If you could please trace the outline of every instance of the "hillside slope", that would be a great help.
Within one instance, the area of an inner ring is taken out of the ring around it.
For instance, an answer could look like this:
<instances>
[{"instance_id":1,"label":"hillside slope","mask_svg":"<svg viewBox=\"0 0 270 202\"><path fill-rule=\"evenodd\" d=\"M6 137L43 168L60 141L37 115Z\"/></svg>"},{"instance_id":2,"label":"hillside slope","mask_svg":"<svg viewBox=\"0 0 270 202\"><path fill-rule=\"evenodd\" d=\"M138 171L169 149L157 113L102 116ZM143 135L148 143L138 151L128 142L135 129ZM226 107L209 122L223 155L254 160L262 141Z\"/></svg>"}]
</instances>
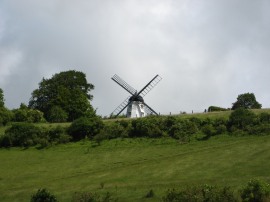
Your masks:
<instances>
[{"instance_id":1,"label":"hillside slope","mask_svg":"<svg viewBox=\"0 0 270 202\"><path fill-rule=\"evenodd\" d=\"M228 185L238 189L245 185L249 179L260 178L270 182L269 170L270 164L270 136L249 137L239 137L219 136L206 141L195 141L188 144L181 144L175 140L169 139L117 139L103 142L99 147L88 141L56 146L46 149L39 150L32 148L24 150L19 148L5 149L0 149L0 194L3 201L29 201L31 195L40 188L47 188L61 201L70 201L74 192L85 191L104 193L108 191L121 201L153 201L160 200L168 188L181 187L194 184ZM151 199L142 199L151 188L155 192L155 197Z\"/></svg>"}]
</instances>

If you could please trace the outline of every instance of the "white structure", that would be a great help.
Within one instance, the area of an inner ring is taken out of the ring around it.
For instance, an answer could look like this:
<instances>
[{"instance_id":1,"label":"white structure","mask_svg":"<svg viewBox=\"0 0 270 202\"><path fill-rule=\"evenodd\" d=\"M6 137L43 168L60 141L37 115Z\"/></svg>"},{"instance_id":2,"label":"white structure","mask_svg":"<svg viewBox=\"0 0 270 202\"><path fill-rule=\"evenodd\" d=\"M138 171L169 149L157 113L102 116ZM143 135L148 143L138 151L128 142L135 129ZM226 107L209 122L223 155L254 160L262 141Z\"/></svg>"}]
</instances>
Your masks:
<instances>
[{"instance_id":1,"label":"white structure","mask_svg":"<svg viewBox=\"0 0 270 202\"><path fill-rule=\"evenodd\" d=\"M137 101L131 101L128 106L127 108L127 112L126 116L129 118L143 117L147 116L147 113L145 111L145 104L144 106L143 102Z\"/></svg>"}]
</instances>

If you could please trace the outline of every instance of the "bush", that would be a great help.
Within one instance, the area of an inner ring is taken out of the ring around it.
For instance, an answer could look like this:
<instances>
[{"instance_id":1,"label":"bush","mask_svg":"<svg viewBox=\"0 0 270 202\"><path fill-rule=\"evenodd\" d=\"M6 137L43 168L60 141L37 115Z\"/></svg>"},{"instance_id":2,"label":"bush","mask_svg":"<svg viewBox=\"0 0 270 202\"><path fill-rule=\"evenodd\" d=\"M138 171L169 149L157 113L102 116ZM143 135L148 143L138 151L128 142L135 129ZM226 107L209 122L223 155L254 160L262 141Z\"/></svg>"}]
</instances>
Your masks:
<instances>
[{"instance_id":1,"label":"bush","mask_svg":"<svg viewBox=\"0 0 270 202\"><path fill-rule=\"evenodd\" d=\"M265 112L264 112L260 114L259 117L261 123L270 123L270 114Z\"/></svg>"},{"instance_id":2,"label":"bush","mask_svg":"<svg viewBox=\"0 0 270 202\"><path fill-rule=\"evenodd\" d=\"M220 188L214 186L204 185L205 186L193 187L188 187L185 189L180 191L174 190L176 189L169 190L167 194L161 199L165 202L175 202L177 201L186 202L233 202L237 201L237 200L234 195L232 190L228 187Z\"/></svg>"},{"instance_id":3,"label":"bush","mask_svg":"<svg viewBox=\"0 0 270 202\"><path fill-rule=\"evenodd\" d=\"M112 194L109 192L102 196L96 193L86 192L80 192L82 193L77 192L73 195L72 202L113 202L118 200L114 198L113 198Z\"/></svg>"},{"instance_id":4,"label":"bush","mask_svg":"<svg viewBox=\"0 0 270 202\"><path fill-rule=\"evenodd\" d=\"M32 123L45 122L45 120L42 112L41 111L27 108L25 105L21 104L21 107L19 109L15 109L13 110L14 118L13 116L13 121L18 122L28 122Z\"/></svg>"},{"instance_id":5,"label":"bush","mask_svg":"<svg viewBox=\"0 0 270 202\"><path fill-rule=\"evenodd\" d=\"M118 121L114 122L111 122L106 124L103 128L98 135L95 136L95 138L98 142L99 141L106 139L110 139L117 138L122 137L120 138L128 137L128 133L129 131L128 126L125 125Z\"/></svg>"},{"instance_id":6,"label":"bush","mask_svg":"<svg viewBox=\"0 0 270 202\"><path fill-rule=\"evenodd\" d=\"M104 126L102 121L101 118L96 116L96 117L89 118L85 117L82 117L74 121L68 129L68 133L73 137L73 140L77 141L83 139L87 137L90 138L92 138L98 134L103 127Z\"/></svg>"},{"instance_id":7,"label":"bush","mask_svg":"<svg viewBox=\"0 0 270 202\"><path fill-rule=\"evenodd\" d=\"M149 117L134 119L131 122L131 129L129 135L131 137L149 137L153 138L160 137L164 136L164 133L161 128L161 119L160 117L150 116Z\"/></svg>"},{"instance_id":8,"label":"bush","mask_svg":"<svg viewBox=\"0 0 270 202\"><path fill-rule=\"evenodd\" d=\"M33 124L29 123L14 123L12 126L5 131L5 143L10 143L10 145L5 145L8 146L22 146L26 147L31 146L38 144L40 139L46 138L46 131L44 131L44 129L38 127Z\"/></svg>"},{"instance_id":9,"label":"bush","mask_svg":"<svg viewBox=\"0 0 270 202\"><path fill-rule=\"evenodd\" d=\"M268 183L258 180L250 180L247 185L241 192L241 197L243 201L248 202L261 202L270 201L270 186Z\"/></svg>"},{"instance_id":10,"label":"bush","mask_svg":"<svg viewBox=\"0 0 270 202\"><path fill-rule=\"evenodd\" d=\"M228 109L223 108L215 106L211 106L208 108L208 112L221 111L227 111Z\"/></svg>"},{"instance_id":11,"label":"bush","mask_svg":"<svg viewBox=\"0 0 270 202\"><path fill-rule=\"evenodd\" d=\"M168 132L169 136L170 136L183 142L189 142L191 138L192 135L198 132L197 126L192 122L189 120L179 120L170 128L169 128Z\"/></svg>"},{"instance_id":12,"label":"bush","mask_svg":"<svg viewBox=\"0 0 270 202\"><path fill-rule=\"evenodd\" d=\"M255 113L247 109L241 108L239 108L232 112L229 118L228 125L229 128L234 127L238 129L243 130L247 129L248 126L252 126L256 124L258 124L257 115L256 117Z\"/></svg>"},{"instance_id":13,"label":"bush","mask_svg":"<svg viewBox=\"0 0 270 202\"><path fill-rule=\"evenodd\" d=\"M39 189L33 196L32 194L31 201L32 202L57 202L57 200L55 196L45 189Z\"/></svg>"}]
</instances>

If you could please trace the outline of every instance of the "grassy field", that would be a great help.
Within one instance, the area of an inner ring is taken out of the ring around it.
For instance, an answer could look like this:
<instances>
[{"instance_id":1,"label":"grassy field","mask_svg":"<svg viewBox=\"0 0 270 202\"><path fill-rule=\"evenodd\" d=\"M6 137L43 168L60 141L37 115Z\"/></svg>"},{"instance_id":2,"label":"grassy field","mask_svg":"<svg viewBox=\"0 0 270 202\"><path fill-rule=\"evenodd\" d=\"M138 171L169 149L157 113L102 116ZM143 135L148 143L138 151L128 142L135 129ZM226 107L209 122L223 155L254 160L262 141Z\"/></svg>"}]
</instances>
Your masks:
<instances>
[{"instance_id":1,"label":"grassy field","mask_svg":"<svg viewBox=\"0 0 270 202\"><path fill-rule=\"evenodd\" d=\"M239 137L219 136L206 141L195 141L188 144L182 144L172 139L118 139L102 142L101 146L96 146L92 142L86 141L55 146L46 149L38 150L34 148L26 149L15 148L7 149L0 149L0 201L29 201L31 195L39 188L46 188L61 201L70 201L74 192L88 191L100 193L110 192L121 201L159 201L169 188L179 188L188 185L206 184L228 186L238 189L245 185L252 177L270 181L269 169L270 165L270 136L249 137ZM152 189L155 194L154 198L147 199L143 197Z\"/></svg>"}]
</instances>

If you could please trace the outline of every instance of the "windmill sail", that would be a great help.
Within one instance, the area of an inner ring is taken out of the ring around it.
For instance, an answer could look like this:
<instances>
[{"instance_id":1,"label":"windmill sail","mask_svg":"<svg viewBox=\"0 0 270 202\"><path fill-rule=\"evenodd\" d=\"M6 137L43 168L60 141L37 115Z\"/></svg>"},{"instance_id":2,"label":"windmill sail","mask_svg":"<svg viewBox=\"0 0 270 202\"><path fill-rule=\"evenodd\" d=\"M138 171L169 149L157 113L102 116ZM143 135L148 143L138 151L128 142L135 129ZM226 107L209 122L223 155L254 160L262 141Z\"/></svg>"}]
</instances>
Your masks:
<instances>
[{"instance_id":1,"label":"windmill sail","mask_svg":"<svg viewBox=\"0 0 270 202\"><path fill-rule=\"evenodd\" d=\"M154 111L151 107L144 102L145 108L146 113L149 115L153 114L158 115L158 113Z\"/></svg>"},{"instance_id":2,"label":"windmill sail","mask_svg":"<svg viewBox=\"0 0 270 202\"><path fill-rule=\"evenodd\" d=\"M128 106L129 102L129 100L131 96L127 97L113 112L111 113L116 116L117 116Z\"/></svg>"},{"instance_id":3,"label":"windmill sail","mask_svg":"<svg viewBox=\"0 0 270 202\"><path fill-rule=\"evenodd\" d=\"M143 97L155 87L162 79L159 75L157 75L147 84L146 85L143 89L142 87L142 90L138 92L138 95L141 95Z\"/></svg>"},{"instance_id":4,"label":"windmill sail","mask_svg":"<svg viewBox=\"0 0 270 202\"><path fill-rule=\"evenodd\" d=\"M117 75L115 74L111 79L114 81L132 95L128 97L113 111L112 115L116 117L123 112L123 110L127 108L127 111L126 116L130 118L140 117L144 117L147 115L153 114L158 115L158 113L154 111L151 107L144 102L143 96L144 96L152 90L162 79L159 75L157 75L151 80L138 92Z\"/></svg>"},{"instance_id":5,"label":"windmill sail","mask_svg":"<svg viewBox=\"0 0 270 202\"><path fill-rule=\"evenodd\" d=\"M117 75L115 74L111 79L115 81L117 83L123 88L127 91L132 95L134 95L136 92L136 90L128 84L122 79Z\"/></svg>"}]
</instances>

